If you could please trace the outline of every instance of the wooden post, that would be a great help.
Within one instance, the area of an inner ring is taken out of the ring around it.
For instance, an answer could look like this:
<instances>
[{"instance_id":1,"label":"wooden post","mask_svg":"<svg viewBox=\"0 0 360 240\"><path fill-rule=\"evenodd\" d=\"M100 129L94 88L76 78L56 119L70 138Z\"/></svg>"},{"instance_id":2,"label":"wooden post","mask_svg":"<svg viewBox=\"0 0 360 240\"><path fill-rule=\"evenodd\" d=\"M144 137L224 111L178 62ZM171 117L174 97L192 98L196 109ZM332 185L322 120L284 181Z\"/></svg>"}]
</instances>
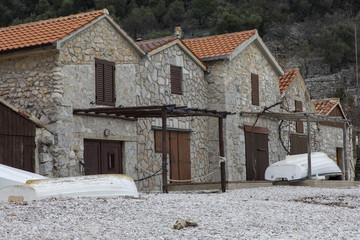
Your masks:
<instances>
[{"instance_id":1,"label":"wooden post","mask_svg":"<svg viewBox=\"0 0 360 240\"><path fill-rule=\"evenodd\" d=\"M344 122L343 125L343 158L345 165L345 180L349 180L348 164L347 157L347 150L346 133L346 122Z\"/></svg>"},{"instance_id":2,"label":"wooden post","mask_svg":"<svg viewBox=\"0 0 360 240\"><path fill-rule=\"evenodd\" d=\"M307 115L307 139L308 155L308 174L307 178L310 179L311 179L312 174L311 169L311 145L310 130L311 126L310 125L309 117Z\"/></svg>"},{"instance_id":3,"label":"wooden post","mask_svg":"<svg viewBox=\"0 0 360 240\"><path fill-rule=\"evenodd\" d=\"M221 117L219 117L219 146L220 150L219 154L221 157L225 157L224 150L223 125L223 118ZM226 190L226 177L225 166L225 162L221 162L220 166L221 174L221 188L222 192L225 192Z\"/></svg>"},{"instance_id":4,"label":"wooden post","mask_svg":"<svg viewBox=\"0 0 360 240\"><path fill-rule=\"evenodd\" d=\"M165 108L163 106L162 111L162 169L163 187L163 193L168 193L167 184L167 140L166 135L167 129L166 125L167 113Z\"/></svg>"}]
</instances>

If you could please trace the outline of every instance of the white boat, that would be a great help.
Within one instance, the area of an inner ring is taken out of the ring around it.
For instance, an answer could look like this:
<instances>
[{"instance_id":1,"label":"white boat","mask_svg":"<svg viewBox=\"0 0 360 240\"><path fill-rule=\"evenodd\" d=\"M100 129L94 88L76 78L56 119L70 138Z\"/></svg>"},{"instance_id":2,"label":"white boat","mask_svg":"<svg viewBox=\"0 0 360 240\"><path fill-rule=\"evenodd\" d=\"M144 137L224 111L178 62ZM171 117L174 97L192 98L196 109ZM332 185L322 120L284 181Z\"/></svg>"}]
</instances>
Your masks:
<instances>
[{"instance_id":1,"label":"white boat","mask_svg":"<svg viewBox=\"0 0 360 240\"><path fill-rule=\"evenodd\" d=\"M306 179L308 174L308 154L299 154L297 155L293 155L287 156L285 160L280 161L273 164L268 167L265 172L265 179L271 181L280 181L284 180L291 181L296 181ZM335 162L335 161L328 157L325 153L321 152L315 152L311 154L311 170L312 178L317 178L320 176L338 175L342 175L342 172Z\"/></svg>"},{"instance_id":2,"label":"white boat","mask_svg":"<svg viewBox=\"0 0 360 240\"><path fill-rule=\"evenodd\" d=\"M93 175L73 177L55 178L33 180L29 180L23 185L8 186L0 189L0 201L8 201L12 199L17 199L17 201L26 201L37 200L54 197L56 198L67 197L113 197L117 196L132 197L140 197L133 179L126 175L118 174L103 174L101 175Z\"/></svg>"},{"instance_id":3,"label":"white boat","mask_svg":"<svg viewBox=\"0 0 360 240\"><path fill-rule=\"evenodd\" d=\"M25 184L27 180L42 179L47 179L44 176L30 172L15 168L6 165L0 164L0 188L11 185L14 185Z\"/></svg>"}]
</instances>

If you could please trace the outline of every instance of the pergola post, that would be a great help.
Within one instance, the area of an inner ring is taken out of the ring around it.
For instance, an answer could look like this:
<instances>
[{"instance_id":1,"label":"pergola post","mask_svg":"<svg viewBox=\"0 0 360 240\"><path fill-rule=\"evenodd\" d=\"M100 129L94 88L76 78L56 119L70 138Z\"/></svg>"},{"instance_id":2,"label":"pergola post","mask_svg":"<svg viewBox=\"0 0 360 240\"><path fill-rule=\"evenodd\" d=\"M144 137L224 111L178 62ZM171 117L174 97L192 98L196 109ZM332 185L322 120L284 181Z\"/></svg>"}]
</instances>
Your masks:
<instances>
[{"instance_id":1,"label":"pergola post","mask_svg":"<svg viewBox=\"0 0 360 240\"><path fill-rule=\"evenodd\" d=\"M168 193L167 184L167 140L166 135L167 129L166 124L167 114L166 110L163 106L161 115L162 117L162 170L163 188L163 193Z\"/></svg>"},{"instance_id":2,"label":"pergola post","mask_svg":"<svg viewBox=\"0 0 360 240\"><path fill-rule=\"evenodd\" d=\"M346 122L344 122L343 125L343 158L345 165L345 180L349 180L348 164L347 157L347 149L346 132Z\"/></svg>"},{"instance_id":3,"label":"pergola post","mask_svg":"<svg viewBox=\"0 0 360 240\"><path fill-rule=\"evenodd\" d=\"M220 152L219 153L220 157L225 157L224 148L224 144L223 127L223 118L221 117L219 117L219 148ZM221 175L221 188L222 192L225 192L226 190L226 178L225 165L225 161L221 161L220 165Z\"/></svg>"},{"instance_id":4,"label":"pergola post","mask_svg":"<svg viewBox=\"0 0 360 240\"><path fill-rule=\"evenodd\" d=\"M310 132L310 127L311 129L309 118L307 115L307 139L308 155L308 174L307 178L310 179L311 179L312 174L311 169L311 146L310 141L311 143Z\"/></svg>"}]
</instances>

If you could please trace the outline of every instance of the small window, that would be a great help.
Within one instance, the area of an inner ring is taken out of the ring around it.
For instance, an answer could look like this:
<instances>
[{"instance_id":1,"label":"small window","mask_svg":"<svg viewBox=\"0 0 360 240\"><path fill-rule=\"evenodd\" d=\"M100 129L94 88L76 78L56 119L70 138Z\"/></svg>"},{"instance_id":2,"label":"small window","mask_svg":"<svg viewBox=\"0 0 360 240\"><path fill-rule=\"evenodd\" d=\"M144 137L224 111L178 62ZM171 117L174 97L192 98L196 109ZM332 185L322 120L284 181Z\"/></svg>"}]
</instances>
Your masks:
<instances>
[{"instance_id":1,"label":"small window","mask_svg":"<svg viewBox=\"0 0 360 240\"><path fill-rule=\"evenodd\" d=\"M96 104L100 105L104 105L115 106L115 100L116 102L115 93L115 63L113 62L107 61L105 60L95 59L95 73L96 95Z\"/></svg>"},{"instance_id":2,"label":"small window","mask_svg":"<svg viewBox=\"0 0 360 240\"><path fill-rule=\"evenodd\" d=\"M260 106L259 105L259 78L257 74L255 74L251 73L251 91L252 105Z\"/></svg>"},{"instance_id":3,"label":"small window","mask_svg":"<svg viewBox=\"0 0 360 240\"><path fill-rule=\"evenodd\" d=\"M296 132L299 133L304 133L304 126L302 121L297 121L296 124ZM299 101L295 100L295 112L303 112L303 106L301 101Z\"/></svg>"},{"instance_id":4,"label":"small window","mask_svg":"<svg viewBox=\"0 0 360 240\"><path fill-rule=\"evenodd\" d=\"M182 94L182 68L177 66L170 65L170 70L171 88L171 93L174 94Z\"/></svg>"}]
</instances>

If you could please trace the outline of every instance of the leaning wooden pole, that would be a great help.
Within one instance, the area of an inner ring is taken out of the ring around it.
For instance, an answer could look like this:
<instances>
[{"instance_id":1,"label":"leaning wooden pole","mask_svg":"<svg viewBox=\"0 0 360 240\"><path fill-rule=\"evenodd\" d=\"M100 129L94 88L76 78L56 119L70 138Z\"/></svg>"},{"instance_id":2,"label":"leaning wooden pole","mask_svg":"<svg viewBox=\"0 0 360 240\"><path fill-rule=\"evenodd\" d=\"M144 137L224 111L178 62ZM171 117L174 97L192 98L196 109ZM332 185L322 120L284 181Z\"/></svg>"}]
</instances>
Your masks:
<instances>
[{"instance_id":1,"label":"leaning wooden pole","mask_svg":"<svg viewBox=\"0 0 360 240\"><path fill-rule=\"evenodd\" d=\"M167 113L165 108L163 106L162 111L162 170L163 188L163 193L168 193L167 184L167 141L166 134L167 130L166 125Z\"/></svg>"},{"instance_id":2,"label":"leaning wooden pole","mask_svg":"<svg viewBox=\"0 0 360 240\"><path fill-rule=\"evenodd\" d=\"M349 180L349 176L347 156L347 149L346 132L346 122L344 122L343 125L343 158L345 165L345 180Z\"/></svg>"},{"instance_id":3,"label":"leaning wooden pole","mask_svg":"<svg viewBox=\"0 0 360 240\"><path fill-rule=\"evenodd\" d=\"M219 117L219 146L220 154L219 152L220 157L225 157L224 148L223 123L223 118L221 117ZM221 173L221 188L222 192L225 192L226 190L226 178L225 165L225 161L221 161L220 167Z\"/></svg>"},{"instance_id":4,"label":"leaning wooden pole","mask_svg":"<svg viewBox=\"0 0 360 240\"><path fill-rule=\"evenodd\" d=\"M311 143L310 132L310 127L311 129L309 118L307 115L307 139L308 155L308 174L307 178L310 179L311 179L312 174L311 169L311 146L310 141Z\"/></svg>"}]
</instances>

